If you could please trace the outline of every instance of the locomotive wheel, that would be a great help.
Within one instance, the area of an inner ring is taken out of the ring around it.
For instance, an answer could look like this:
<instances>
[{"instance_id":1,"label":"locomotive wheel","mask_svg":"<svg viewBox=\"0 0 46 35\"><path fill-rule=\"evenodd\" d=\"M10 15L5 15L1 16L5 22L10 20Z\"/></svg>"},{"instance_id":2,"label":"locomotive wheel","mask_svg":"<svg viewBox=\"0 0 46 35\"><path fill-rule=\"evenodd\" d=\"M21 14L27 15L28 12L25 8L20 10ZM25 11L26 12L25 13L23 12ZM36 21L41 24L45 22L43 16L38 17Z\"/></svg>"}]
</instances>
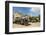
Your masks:
<instances>
[{"instance_id":1,"label":"locomotive wheel","mask_svg":"<svg viewBox=\"0 0 46 35\"><path fill-rule=\"evenodd\" d=\"M24 23L21 23L21 25L24 25Z\"/></svg>"}]
</instances>

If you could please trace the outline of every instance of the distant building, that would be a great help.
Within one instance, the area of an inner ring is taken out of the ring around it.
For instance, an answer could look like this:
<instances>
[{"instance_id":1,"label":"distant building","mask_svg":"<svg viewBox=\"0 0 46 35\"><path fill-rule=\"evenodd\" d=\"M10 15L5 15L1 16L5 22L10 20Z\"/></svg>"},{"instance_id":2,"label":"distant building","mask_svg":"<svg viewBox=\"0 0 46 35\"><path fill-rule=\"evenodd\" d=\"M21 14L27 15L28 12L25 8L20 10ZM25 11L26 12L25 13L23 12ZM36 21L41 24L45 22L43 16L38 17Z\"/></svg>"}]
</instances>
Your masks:
<instances>
[{"instance_id":1,"label":"distant building","mask_svg":"<svg viewBox=\"0 0 46 35\"><path fill-rule=\"evenodd\" d=\"M23 16L19 13L14 13L13 16L13 21L15 21L16 17L20 17Z\"/></svg>"}]
</instances>

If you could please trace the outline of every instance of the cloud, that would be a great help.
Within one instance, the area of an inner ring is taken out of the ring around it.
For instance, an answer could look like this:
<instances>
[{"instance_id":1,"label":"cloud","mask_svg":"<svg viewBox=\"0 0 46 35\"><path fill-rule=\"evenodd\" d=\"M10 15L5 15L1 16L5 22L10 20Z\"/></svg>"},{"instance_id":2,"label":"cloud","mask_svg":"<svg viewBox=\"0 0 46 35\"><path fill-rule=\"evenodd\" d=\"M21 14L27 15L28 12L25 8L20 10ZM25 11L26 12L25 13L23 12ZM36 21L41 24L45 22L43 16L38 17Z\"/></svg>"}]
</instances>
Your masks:
<instances>
[{"instance_id":1,"label":"cloud","mask_svg":"<svg viewBox=\"0 0 46 35\"><path fill-rule=\"evenodd\" d=\"M33 8L29 10L35 13L36 12L40 12L40 8L38 7L31 7Z\"/></svg>"},{"instance_id":2,"label":"cloud","mask_svg":"<svg viewBox=\"0 0 46 35\"><path fill-rule=\"evenodd\" d=\"M38 7L32 7L32 10L31 8L29 13L33 16L33 15L36 16L40 14L40 8Z\"/></svg>"}]
</instances>

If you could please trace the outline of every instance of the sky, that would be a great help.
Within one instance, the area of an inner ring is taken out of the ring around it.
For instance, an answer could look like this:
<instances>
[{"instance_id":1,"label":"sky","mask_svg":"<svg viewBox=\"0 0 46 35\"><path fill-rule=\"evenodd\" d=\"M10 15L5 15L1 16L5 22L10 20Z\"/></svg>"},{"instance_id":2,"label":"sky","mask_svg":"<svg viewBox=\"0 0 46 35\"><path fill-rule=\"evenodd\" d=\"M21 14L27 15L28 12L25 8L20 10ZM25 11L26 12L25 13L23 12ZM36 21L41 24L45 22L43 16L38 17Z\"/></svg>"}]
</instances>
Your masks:
<instances>
[{"instance_id":1,"label":"sky","mask_svg":"<svg viewBox=\"0 0 46 35\"><path fill-rule=\"evenodd\" d=\"M16 13L16 12L21 13L25 15L36 16L38 16L40 13L40 8L38 7L13 7L13 12Z\"/></svg>"}]
</instances>

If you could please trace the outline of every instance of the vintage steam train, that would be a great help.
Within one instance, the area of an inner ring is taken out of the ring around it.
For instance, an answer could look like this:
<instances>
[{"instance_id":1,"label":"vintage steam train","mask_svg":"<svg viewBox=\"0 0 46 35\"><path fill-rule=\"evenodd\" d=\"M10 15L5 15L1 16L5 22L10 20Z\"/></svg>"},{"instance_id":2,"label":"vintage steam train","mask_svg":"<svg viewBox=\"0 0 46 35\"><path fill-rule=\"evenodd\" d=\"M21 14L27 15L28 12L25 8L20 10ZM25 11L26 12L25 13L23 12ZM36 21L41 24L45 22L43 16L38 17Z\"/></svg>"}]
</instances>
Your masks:
<instances>
[{"instance_id":1,"label":"vintage steam train","mask_svg":"<svg viewBox=\"0 0 46 35\"><path fill-rule=\"evenodd\" d=\"M40 19L35 17L36 18L32 17L34 18L29 17L31 18L27 17L16 17L14 22L13 20L14 23L23 25L27 26L30 25L29 22L33 22L31 23L36 22L40 22Z\"/></svg>"}]
</instances>

